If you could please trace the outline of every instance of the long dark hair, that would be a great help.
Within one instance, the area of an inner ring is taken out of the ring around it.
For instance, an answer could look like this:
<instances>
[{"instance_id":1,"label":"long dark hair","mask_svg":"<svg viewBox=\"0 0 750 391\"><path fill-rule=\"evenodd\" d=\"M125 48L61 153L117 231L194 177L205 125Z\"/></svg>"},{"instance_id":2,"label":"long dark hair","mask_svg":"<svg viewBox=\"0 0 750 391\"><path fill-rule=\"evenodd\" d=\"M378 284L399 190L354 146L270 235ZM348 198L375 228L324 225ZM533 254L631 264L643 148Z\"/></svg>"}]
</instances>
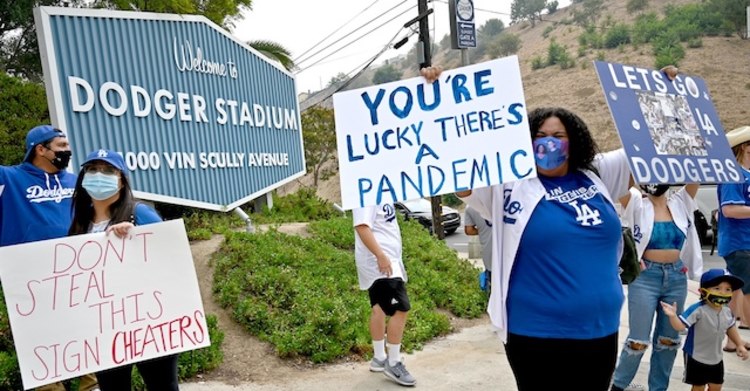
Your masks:
<instances>
[{"instance_id":1,"label":"long dark hair","mask_svg":"<svg viewBox=\"0 0 750 391\"><path fill-rule=\"evenodd\" d=\"M82 182L88 165L84 165L79 172L73 196L72 210L73 216L71 225L67 235L75 235L88 233L94 216L94 212L92 203L92 199L86 190L82 186ZM110 218L108 226L126 221L132 221L136 203L127 177L124 173L120 172L121 188L119 192L119 198L109 206Z\"/></svg>"},{"instance_id":2,"label":"long dark hair","mask_svg":"<svg viewBox=\"0 0 750 391\"><path fill-rule=\"evenodd\" d=\"M566 109L558 107L544 107L535 109L529 113L529 123L532 140L536 135L544 121L551 117L557 117L562 123L567 131L569 142L569 156L568 158L569 170L578 170L583 169L596 171L593 162L595 156L599 153L599 149L584 121L578 116L572 112Z\"/></svg>"}]
</instances>

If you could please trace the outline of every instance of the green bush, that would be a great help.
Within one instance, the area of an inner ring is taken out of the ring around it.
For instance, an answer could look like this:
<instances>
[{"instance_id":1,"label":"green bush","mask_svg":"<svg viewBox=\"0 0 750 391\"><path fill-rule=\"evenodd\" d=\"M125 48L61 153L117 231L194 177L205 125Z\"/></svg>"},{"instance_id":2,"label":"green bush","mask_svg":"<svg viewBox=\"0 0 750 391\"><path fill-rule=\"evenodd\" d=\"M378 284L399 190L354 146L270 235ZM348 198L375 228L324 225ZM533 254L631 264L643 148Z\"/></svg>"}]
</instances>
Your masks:
<instances>
[{"instance_id":1,"label":"green bush","mask_svg":"<svg viewBox=\"0 0 750 391\"><path fill-rule=\"evenodd\" d=\"M590 48L595 49L599 49L604 47L604 36L598 32L595 25L592 24L587 26L582 34L578 38L579 45Z\"/></svg>"},{"instance_id":2,"label":"green bush","mask_svg":"<svg viewBox=\"0 0 750 391\"><path fill-rule=\"evenodd\" d=\"M609 29L605 35L604 40L604 46L607 48L614 48L630 43L630 30L629 26L623 23L617 23Z\"/></svg>"},{"instance_id":3,"label":"green bush","mask_svg":"<svg viewBox=\"0 0 750 391\"><path fill-rule=\"evenodd\" d=\"M629 13L633 13L645 9L648 5L648 0L628 0L626 7L626 8Z\"/></svg>"},{"instance_id":4,"label":"green bush","mask_svg":"<svg viewBox=\"0 0 750 391\"><path fill-rule=\"evenodd\" d=\"M560 65L561 69L568 69L576 65L575 63L567 51L567 48L559 44L553 39L548 48L547 66Z\"/></svg>"},{"instance_id":5,"label":"green bush","mask_svg":"<svg viewBox=\"0 0 750 391\"><path fill-rule=\"evenodd\" d=\"M674 5L669 5L665 7L665 15L664 22L666 29L675 31L683 42L696 37L704 35L717 35L725 31L725 27L724 20L719 13L713 10L706 3L695 3L678 6Z\"/></svg>"},{"instance_id":6,"label":"green bush","mask_svg":"<svg viewBox=\"0 0 750 391\"><path fill-rule=\"evenodd\" d=\"M25 152L24 140L27 132L34 127L41 124L49 124L50 122L45 91L42 85L11 76L4 72L0 72L0 120L0 165L13 165L22 163Z\"/></svg>"},{"instance_id":7,"label":"green bush","mask_svg":"<svg viewBox=\"0 0 750 391\"><path fill-rule=\"evenodd\" d=\"M353 254L354 238L351 217L336 217L309 223L310 238L288 236L273 230L260 234L228 233L224 244L215 257L216 266L214 284L215 297L222 306L230 308L236 320L259 338L272 344L280 357L305 357L314 362L327 362L349 355L369 355L371 351L368 324L370 309L367 293L359 290ZM409 277L408 288L412 306L403 344L405 352L420 348L426 341L450 331L449 318L437 309L445 309L459 317L478 317L484 312L486 297L478 288L476 277L478 270L456 257L455 252L427 233L421 225L412 221L401 221L404 257Z\"/></svg>"},{"instance_id":8,"label":"green bush","mask_svg":"<svg viewBox=\"0 0 750 391\"><path fill-rule=\"evenodd\" d=\"M445 205L452 207L457 207L464 203L463 202L463 201L453 193L447 193L449 194L442 195L442 203Z\"/></svg>"},{"instance_id":9,"label":"green bush","mask_svg":"<svg viewBox=\"0 0 750 391\"><path fill-rule=\"evenodd\" d=\"M677 63L685 57L685 51L680 42L679 36L673 31L670 30L659 34L653 39L653 52L657 58L657 63L661 63L660 58L663 60L672 59L674 60L673 65L677 65Z\"/></svg>"},{"instance_id":10,"label":"green bush","mask_svg":"<svg viewBox=\"0 0 750 391\"><path fill-rule=\"evenodd\" d=\"M317 196L316 192L314 188L303 187L296 192L287 195L283 197L278 197L274 194L272 210L265 207L262 213L251 216L254 221L261 224L293 222L305 222L324 219L335 216L339 216L342 214L336 210L331 203Z\"/></svg>"},{"instance_id":11,"label":"green bush","mask_svg":"<svg viewBox=\"0 0 750 391\"><path fill-rule=\"evenodd\" d=\"M651 42L652 38L665 29L665 26L656 13L651 12L638 16L636 19L631 30L631 42L635 44L639 44Z\"/></svg>"}]
</instances>

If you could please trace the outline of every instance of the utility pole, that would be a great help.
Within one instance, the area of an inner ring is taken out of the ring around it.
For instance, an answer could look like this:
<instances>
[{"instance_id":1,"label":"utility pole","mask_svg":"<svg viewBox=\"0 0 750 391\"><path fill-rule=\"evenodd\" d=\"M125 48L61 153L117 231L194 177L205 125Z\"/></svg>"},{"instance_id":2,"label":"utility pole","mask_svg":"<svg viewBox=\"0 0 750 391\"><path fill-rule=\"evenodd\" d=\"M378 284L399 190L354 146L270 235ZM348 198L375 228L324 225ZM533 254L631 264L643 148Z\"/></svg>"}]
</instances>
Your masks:
<instances>
[{"instance_id":1,"label":"utility pole","mask_svg":"<svg viewBox=\"0 0 750 391\"><path fill-rule=\"evenodd\" d=\"M427 16L429 15L427 4L427 0L418 0L419 26L419 49L417 53L420 69L431 66L431 45L429 31L429 21ZM442 204L440 196L432 196L431 200L432 222L433 232L436 237L441 240L445 239L445 234L442 223Z\"/></svg>"}]
</instances>

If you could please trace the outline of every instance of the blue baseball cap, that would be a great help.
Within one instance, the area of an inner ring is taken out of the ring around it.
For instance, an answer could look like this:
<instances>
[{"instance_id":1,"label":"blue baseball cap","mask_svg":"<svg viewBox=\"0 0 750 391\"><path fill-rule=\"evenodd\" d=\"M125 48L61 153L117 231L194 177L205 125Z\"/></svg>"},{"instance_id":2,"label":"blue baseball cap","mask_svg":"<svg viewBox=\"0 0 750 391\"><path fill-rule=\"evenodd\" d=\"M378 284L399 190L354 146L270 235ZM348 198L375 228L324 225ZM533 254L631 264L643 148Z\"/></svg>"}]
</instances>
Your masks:
<instances>
[{"instance_id":1,"label":"blue baseball cap","mask_svg":"<svg viewBox=\"0 0 750 391\"><path fill-rule=\"evenodd\" d=\"M27 135L25 144L26 146L26 154L23 161L28 161L35 146L46 142L57 137L66 137L65 133L62 130L54 128L49 125L40 125L30 130Z\"/></svg>"},{"instance_id":2,"label":"blue baseball cap","mask_svg":"<svg viewBox=\"0 0 750 391\"><path fill-rule=\"evenodd\" d=\"M727 269L716 269L711 269L703 273L701 277L700 284L701 288L715 287L722 282L728 282L731 286L733 291L742 288L744 285L744 281L740 278L731 274Z\"/></svg>"},{"instance_id":3,"label":"blue baseball cap","mask_svg":"<svg viewBox=\"0 0 750 391\"><path fill-rule=\"evenodd\" d=\"M93 162L98 161L102 161L107 163L118 169L123 175L127 177L129 173L125 164L123 157L118 153L114 151L110 150L103 149L99 149L88 154L85 161L83 162L81 166L84 166Z\"/></svg>"}]
</instances>

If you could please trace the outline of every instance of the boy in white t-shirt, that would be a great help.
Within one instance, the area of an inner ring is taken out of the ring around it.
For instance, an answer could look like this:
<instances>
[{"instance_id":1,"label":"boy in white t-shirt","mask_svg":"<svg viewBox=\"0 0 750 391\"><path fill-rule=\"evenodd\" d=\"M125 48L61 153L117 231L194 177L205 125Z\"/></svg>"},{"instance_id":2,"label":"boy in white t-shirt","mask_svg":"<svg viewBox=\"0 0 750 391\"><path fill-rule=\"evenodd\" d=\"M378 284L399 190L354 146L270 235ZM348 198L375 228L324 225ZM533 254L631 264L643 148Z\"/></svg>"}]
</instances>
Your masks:
<instances>
[{"instance_id":1,"label":"boy in white t-shirt","mask_svg":"<svg viewBox=\"0 0 750 391\"><path fill-rule=\"evenodd\" d=\"M406 369L401 361L400 346L410 304L405 285L407 277L402 258L402 247L401 236L395 209L391 203L375 206L353 209L353 223L355 230L355 258L358 274L360 290L368 290L372 309L370 321L370 331L373 342L374 356L370 364L370 370L374 372L382 372L390 379L401 385L414 386L417 382ZM387 334L387 354L385 338ZM391 317L386 323L386 316Z\"/></svg>"}]
</instances>

